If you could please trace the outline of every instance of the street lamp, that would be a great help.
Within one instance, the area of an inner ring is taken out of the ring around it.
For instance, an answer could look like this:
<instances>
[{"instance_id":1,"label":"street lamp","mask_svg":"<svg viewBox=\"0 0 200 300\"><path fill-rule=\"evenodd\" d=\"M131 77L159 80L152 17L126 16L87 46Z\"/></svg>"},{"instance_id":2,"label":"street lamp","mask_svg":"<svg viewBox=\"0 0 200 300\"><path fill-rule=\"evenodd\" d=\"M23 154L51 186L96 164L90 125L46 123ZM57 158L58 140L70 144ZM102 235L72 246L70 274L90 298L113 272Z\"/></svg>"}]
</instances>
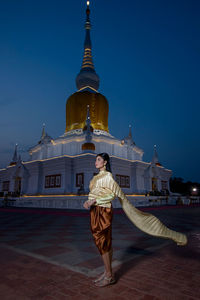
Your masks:
<instances>
[{"instance_id":1,"label":"street lamp","mask_svg":"<svg viewBox=\"0 0 200 300\"><path fill-rule=\"evenodd\" d=\"M197 195L198 194L198 190L197 187L192 187L192 195Z\"/></svg>"}]
</instances>

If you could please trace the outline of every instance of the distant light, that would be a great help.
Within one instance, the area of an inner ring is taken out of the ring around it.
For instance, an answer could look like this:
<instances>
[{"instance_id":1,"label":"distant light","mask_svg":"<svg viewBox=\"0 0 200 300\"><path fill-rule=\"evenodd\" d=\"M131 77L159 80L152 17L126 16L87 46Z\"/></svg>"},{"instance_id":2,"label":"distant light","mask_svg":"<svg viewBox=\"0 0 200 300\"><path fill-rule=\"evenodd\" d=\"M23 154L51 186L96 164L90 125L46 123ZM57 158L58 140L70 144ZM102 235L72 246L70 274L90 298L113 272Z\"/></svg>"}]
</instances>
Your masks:
<instances>
[{"instance_id":1,"label":"distant light","mask_svg":"<svg viewBox=\"0 0 200 300\"><path fill-rule=\"evenodd\" d=\"M195 187L191 189L193 190L191 191L196 192L197 190L197 188Z\"/></svg>"},{"instance_id":2,"label":"distant light","mask_svg":"<svg viewBox=\"0 0 200 300\"><path fill-rule=\"evenodd\" d=\"M90 1L87 1L87 6L91 5L90 4Z\"/></svg>"}]
</instances>

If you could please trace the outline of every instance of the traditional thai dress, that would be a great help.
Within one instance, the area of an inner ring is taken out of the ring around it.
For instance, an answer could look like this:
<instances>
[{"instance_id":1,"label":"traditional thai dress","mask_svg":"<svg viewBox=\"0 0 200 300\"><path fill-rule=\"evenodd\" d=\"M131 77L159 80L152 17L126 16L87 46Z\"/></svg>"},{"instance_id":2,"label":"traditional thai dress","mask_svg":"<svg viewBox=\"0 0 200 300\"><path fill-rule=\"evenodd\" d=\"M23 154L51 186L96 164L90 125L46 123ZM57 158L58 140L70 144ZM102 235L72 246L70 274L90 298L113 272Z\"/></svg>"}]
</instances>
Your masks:
<instances>
[{"instance_id":1,"label":"traditional thai dress","mask_svg":"<svg viewBox=\"0 0 200 300\"><path fill-rule=\"evenodd\" d=\"M158 237L170 239L174 241L179 245L185 245L187 242L187 237L183 234L175 231L168 228L157 218L151 214L141 211L134 207L129 201L119 186L113 178L112 173L103 170L93 177L93 178L90 182L90 192L88 198L89 200L96 199L96 203L90 207L90 221L91 229L95 243L101 255L105 253L110 251L112 246L112 221L113 211L111 201L118 197L122 207L125 213L134 225L146 233Z\"/></svg>"}]
</instances>

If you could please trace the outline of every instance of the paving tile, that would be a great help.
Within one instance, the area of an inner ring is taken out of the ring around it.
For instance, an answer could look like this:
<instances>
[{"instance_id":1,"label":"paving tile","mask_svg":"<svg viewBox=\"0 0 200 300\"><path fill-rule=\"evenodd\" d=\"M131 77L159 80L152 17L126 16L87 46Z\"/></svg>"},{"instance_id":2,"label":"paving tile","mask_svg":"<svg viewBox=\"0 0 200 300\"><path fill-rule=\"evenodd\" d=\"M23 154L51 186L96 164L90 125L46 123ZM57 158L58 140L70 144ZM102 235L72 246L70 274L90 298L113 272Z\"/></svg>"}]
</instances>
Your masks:
<instances>
[{"instance_id":1,"label":"paving tile","mask_svg":"<svg viewBox=\"0 0 200 300\"><path fill-rule=\"evenodd\" d=\"M51 245L44 242L32 241L31 241L29 242L28 242L24 244L16 246L16 248L23 250L32 252L33 251L36 249L37 249L50 246Z\"/></svg>"},{"instance_id":2,"label":"paving tile","mask_svg":"<svg viewBox=\"0 0 200 300\"><path fill-rule=\"evenodd\" d=\"M41 255L49 257L51 257L61 254L65 254L70 251L70 249L63 247L58 246L56 247L51 246L47 247L43 247L38 249L33 250L33 252L38 254Z\"/></svg>"},{"instance_id":3,"label":"paving tile","mask_svg":"<svg viewBox=\"0 0 200 300\"><path fill-rule=\"evenodd\" d=\"M128 300L132 299L155 300L199 300L200 289L199 285L200 279L200 206L193 207L151 208L151 212L172 228L187 233L189 242L186 247L177 247L175 243L146 235L133 226L120 210L115 211L113 225L113 233L114 263L117 262L114 272L117 280L115 285L102 288L94 287L91 276L97 276L102 270L102 261L91 235L88 219L88 212L82 211L68 211L33 209L22 209L12 208L12 211L0 209L0 262L1 268L0 299L26 300L55 299L86 300L90 299L101 300Z\"/></svg>"},{"instance_id":4,"label":"paving tile","mask_svg":"<svg viewBox=\"0 0 200 300\"><path fill-rule=\"evenodd\" d=\"M88 268L88 269L101 267L103 264L103 262L100 256L99 255L99 259L95 254L95 257L91 259L87 259L89 258L86 256L83 261L77 264L78 267L84 267Z\"/></svg>"},{"instance_id":5,"label":"paving tile","mask_svg":"<svg viewBox=\"0 0 200 300\"><path fill-rule=\"evenodd\" d=\"M82 253L76 250L77 251L73 250L75 251L70 251L63 254L60 254L52 257L52 260L58 262L71 265L74 266L79 264L80 263L85 261L87 259L85 258L95 257L96 255L97 254L85 253L87 252Z\"/></svg>"}]
</instances>

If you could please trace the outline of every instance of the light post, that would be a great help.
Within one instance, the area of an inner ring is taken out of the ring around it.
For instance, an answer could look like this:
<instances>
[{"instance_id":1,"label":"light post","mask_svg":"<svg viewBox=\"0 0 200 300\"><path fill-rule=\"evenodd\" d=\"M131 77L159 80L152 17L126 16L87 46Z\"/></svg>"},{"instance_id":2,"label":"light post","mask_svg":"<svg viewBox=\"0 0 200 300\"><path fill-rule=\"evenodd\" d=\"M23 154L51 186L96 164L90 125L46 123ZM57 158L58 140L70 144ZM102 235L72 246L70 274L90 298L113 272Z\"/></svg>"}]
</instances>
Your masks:
<instances>
[{"instance_id":1,"label":"light post","mask_svg":"<svg viewBox=\"0 0 200 300\"><path fill-rule=\"evenodd\" d=\"M197 187L192 187L191 191L192 195L197 195L198 194L198 190Z\"/></svg>"}]
</instances>

